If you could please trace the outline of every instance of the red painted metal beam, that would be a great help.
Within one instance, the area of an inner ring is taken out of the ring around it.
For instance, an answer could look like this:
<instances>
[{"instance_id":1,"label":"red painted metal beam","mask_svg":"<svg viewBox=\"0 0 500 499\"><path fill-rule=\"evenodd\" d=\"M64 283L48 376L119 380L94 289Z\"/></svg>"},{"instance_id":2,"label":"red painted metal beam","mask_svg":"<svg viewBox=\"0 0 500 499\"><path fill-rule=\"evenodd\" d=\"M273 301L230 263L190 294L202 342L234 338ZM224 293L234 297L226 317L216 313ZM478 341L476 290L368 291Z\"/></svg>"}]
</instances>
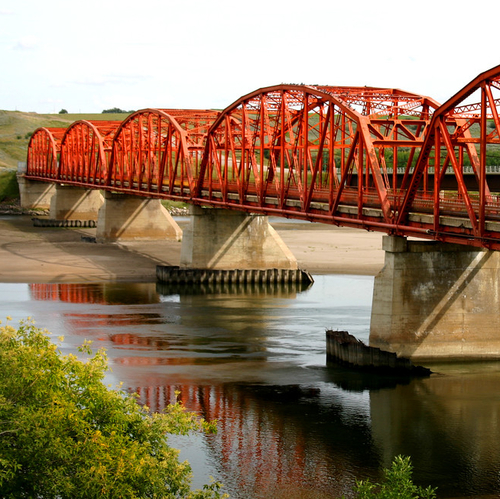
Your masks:
<instances>
[{"instance_id":1,"label":"red painted metal beam","mask_svg":"<svg viewBox=\"0 0 500 499\"><path fill-rule=\"evenodd\" d=\"M459 190L454 200L448 195L448 202L455 202L455 212L460 210L467 228L466 233L470 238L480 241L487 247L491 246L492 237L497 238L498 229L496 225L500 209L497 196L493 196L487 181L486 166L497 157L496 150L500 129L498 107L500 100L493 95L500 89L500 65L481 74L452 97L435 111L411 180L400 208L397 225L407 232L406 226L410 225L409 216L417 208L419 195L422 190L422 179L426 171L441 169L441 174L435 176L434 195L434 232L446 234L440 239L450 240L449 230L440 223L442 183L445 169L451 164ZM476 176L477 186L471 189L466 187L463 174L468 161ZM493 132L488 132L488 123L493 125ZM466 99L475 101L463 104ZM497 160L500 165L500 155ZM494 231L487 227L494 227Z\"/></svg>"},{"instance_id":2,"label":"red painted metal beam","mask_svg":"<svg viewBox=\"0 0 500 499\"><path fill-rule=\"evenodd\" d=\"M81 183L95 185L100 185L106 177L114 136L121 122L117 121L90 121L83 120L75 122L68 127L61 141L60 152L60 162L58 170L57 179L61 181Z\"/></svg>"},{"instance_id":3,"label":"red painted metal beam","mask_svg":"<svg viewBox=\"0 0 500 499\"><path fill-rule=\"evenodd\" d=\"M47 128L43 127L35 130L28 145L27 162L27 166L26 177L36 177L41 180L52 180L57 178L57 174L61 141L65 132L65 128Z\"/></svg>"},{"instance_id":4,"label":"red painted metal beam","mask_svg":"<svg viewBox=\"0 0 500 499\"><path fill-rule=\"evenodd\" d=\"M486 173L500 143L500 120L499 116L500 66L480 75L442 106L429 98L396 89L294 85L280 85L259 89L240 98L221 112L201 110L145 109L134 113L118 126L84 122L74 123L62 138L61 133L42 129L33 135L28 154L28 177L130 193L143 196L183 200L192 203L382 231L391 234L422 237L500 250L500 202L490 189ZM456 193L445 192L444 183L452 174L458 187ZM465 181L464 170L471 167L477 185Z\"/></svg>"}]
</instances>

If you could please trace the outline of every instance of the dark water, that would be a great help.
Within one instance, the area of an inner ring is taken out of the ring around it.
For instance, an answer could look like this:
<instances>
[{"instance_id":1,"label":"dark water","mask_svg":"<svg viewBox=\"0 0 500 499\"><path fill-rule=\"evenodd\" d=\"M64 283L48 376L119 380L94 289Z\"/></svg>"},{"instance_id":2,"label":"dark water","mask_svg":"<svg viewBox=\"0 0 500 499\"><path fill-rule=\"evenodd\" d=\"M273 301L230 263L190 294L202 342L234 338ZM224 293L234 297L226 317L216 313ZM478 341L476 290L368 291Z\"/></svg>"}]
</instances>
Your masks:
<instances>
[{"instance_id":1,"label":"dark water","mask_svg":"<svg viewBox=\"0 0 500 499\"><path fill-rule=\"evenodd\" d=\"M194 470L194 486L199 486L212 476L224 483L232 498L336 498L351 495L355 479L381 480L381 468L389 465L396 454L410 455L415 468L414 477L417 484L437 486L440 497L500 497L500 369L498 363L430 366L438 373L427 379L407 380L361 375L325 364L325 328L345 329L361 339L368 340L373 278L354 276L315 276L315 284L304 292L294 289L228 290L206 294L176 289L158 289L155 284L120 284L54 285L0 284L0 319L10 315L14 321L30 316L56 336L65 335L61 350L72 353L84 339L94 340L94 346L107 348L112 370L107 380L114 385L123 380L124 386L139 395L154 411L173 401L176 389L187 408L218 422L219 434L171 438L172 445L181 448L181 457L189 460Z\"/></svg>"}]
</instances>

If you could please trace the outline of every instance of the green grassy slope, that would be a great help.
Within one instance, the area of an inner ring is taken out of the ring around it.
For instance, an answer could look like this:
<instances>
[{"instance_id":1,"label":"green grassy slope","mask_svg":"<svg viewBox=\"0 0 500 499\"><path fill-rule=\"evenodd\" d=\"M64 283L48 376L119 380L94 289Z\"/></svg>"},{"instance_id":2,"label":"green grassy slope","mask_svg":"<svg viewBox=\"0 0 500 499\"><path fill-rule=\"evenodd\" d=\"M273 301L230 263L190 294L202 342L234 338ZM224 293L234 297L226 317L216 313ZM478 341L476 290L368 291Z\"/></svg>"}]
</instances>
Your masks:
<instances>
[{"instance_id":1,"label":"green grassy slope","mask_svg":"<svg viewBox=\"0 0 500 499\"><path fill-rule=\"evenodd\" d=\"M25 161L30 134L40 127L61 127L65 128L75 121L82 119L93 120L114 120L121 121L129 115L125 113L110 114L112 113L88 114L44 114L30 113L15 111L4 111L0 110L0 168L17 168L18 161Z\"/></svg>"}]
</instances>

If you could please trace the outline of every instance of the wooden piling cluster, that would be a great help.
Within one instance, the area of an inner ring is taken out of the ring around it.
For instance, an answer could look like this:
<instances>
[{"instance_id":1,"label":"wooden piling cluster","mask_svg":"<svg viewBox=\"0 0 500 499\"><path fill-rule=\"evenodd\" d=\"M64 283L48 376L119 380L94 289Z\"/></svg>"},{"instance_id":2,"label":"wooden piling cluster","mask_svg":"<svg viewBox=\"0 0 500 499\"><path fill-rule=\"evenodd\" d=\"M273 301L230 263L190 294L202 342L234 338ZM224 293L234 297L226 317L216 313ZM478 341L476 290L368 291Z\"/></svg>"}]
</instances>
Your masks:
<instances>
[{"instance_id":1,"label":"wooden piling cluster","mask_svg":"<svg viewBox=\"0 0 500 499\"><path fill-rule=\"evenodd\" d=\"M53 219L48 219L32 218L33 226L36 227L48 227L52 228L56 227L65 228L74 228L78 227L83 228L95 228L98 223L94 220L77 220L63 219L59 220Z\"/></svg>"},{"instance_id":2,"label":"wooden piling cluster","mask_svg":"<svg viewBox=\"0 0 500 499\"><path fill-rule=\"evenodd\" d=\"M181 268L177 266L165 266L157 265L156 270L157 281L165 283L172 284L252 284L260 285L286 283L310 284L314 282L312 276L306 271L299 269L239 269L227 270L199 269Z\"/></svg>"},{"instance_id":3,"label":"wooden piling cluster","mask_svg":"<svg viewBox=\"0 0 500 499\"><path fill-rule=\"evenodd\" d=\"M415 366L408 358L398 357L395 353L384 351L378 348L368 346L345 331L338 331L326 330L327 356L327 361L341 364L364 370L369 370L379 372L403 373L426 376L432 374L429 369L419 366Z\"/></svg>"},{"instance_id":4,"label":"wooden piling cluster","mask_svg":"<svg viewBox=\"0 0 500 499\"><path fill-rule=\"evenodd\" d=\"M232 296L253 294L254 295L280 297L288 297L307 290L312 284L290 282L284 283L270 283L266 284L244 283L230 283L218 284L214 283L178 284L174 284L162 282L156 282L156 290L158 294L166 296L174 294L181 295L232 295Z\"/></svg>"}]
</instances>

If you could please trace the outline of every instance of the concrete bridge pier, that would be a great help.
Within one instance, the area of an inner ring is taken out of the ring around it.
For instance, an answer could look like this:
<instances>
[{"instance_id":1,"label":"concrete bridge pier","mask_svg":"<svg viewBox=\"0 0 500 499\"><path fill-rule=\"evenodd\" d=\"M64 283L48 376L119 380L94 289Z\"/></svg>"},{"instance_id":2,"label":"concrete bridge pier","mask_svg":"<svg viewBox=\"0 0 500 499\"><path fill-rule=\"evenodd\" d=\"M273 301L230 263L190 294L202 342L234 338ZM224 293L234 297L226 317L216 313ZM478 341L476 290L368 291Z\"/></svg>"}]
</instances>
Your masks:
<instances>
[{"instance_id":1,"label":"concrete bridge pier","mask_svg":"<svg viewBox=\"0 0 500 499\"><path fill-rule=\"evenodd\" d=\"M97 224L96 241L101 242L111 242L120 241L171 239L179 241L182 239L182 231L170 214L161 204L160 200L110 192L105 192L104 203L99 211Z\"/></svg>"},{"instance_id":2,"label":"concrete bridge pier","mask_svg":"<svg viewBox=\"0 0 500 499\"><path fill-rule=\"evenodd\" d=\"M381 348L418 361L431 360L438 361L500 359L500 252L432 241L409 241L402 237L384 236L385 264L382 270L375 278L370 331L370 346Z\"/></svg>"},{"instance_id":3,"label":"concrete bridge pier","mask_svg":"<svg viewBox=\"0 0 500 499\"><path fill-rule=\"evenodd\" d=\"M185 230L181 250L180 268L223 270L234 269L298 269L297 260L273 228L268 222L267 216L251 214L230 210L191 206L191 223Z\"/></svg>"},{"instance_id":4,"label":"concrete bridge pier","mask_svg":"<svg viewBox=\"0 0 500 499\"><path fill-rule=\"evenodd\" d=\"M34 181L28 179L22 175L17 175L17 179L20 193L20 203L22 208L27 209L41 209L45 210L50 208L51 199L55 193L56 188L54 183L48 182Z\"/></svg>"},{"instance_id":5,"label":"concrete bridge pier","mask_svg":"<svg viewBox=\"0 0 500 499\"><path fill-rule=\"evenodd\" d=\"M56 220L80 220L84 221L91 220L97 220L97 214L103 202L103 198L98 190L90 189L68 185L56 184L55 193L52 197L50 203L49 218Z\"/></svg>"}]
</instances>

